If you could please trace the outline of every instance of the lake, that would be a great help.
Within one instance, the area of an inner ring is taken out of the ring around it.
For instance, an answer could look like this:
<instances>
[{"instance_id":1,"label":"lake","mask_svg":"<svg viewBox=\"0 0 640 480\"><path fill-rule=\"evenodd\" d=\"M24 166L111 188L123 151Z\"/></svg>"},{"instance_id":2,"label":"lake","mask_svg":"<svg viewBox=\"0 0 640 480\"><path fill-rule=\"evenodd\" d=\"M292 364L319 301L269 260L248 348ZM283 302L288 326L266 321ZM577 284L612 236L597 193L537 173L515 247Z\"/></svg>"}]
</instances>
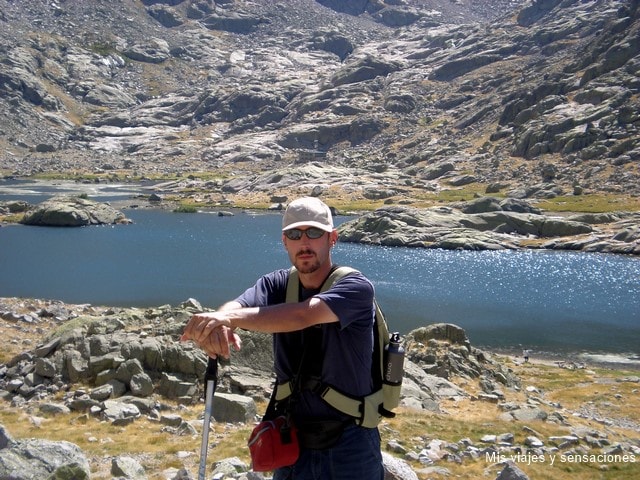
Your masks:
<instances>
[{"instance_id":1,"label":"lake","mask_svg":"<svg viewBox=\"0 0 640 480\"><path fill-rule=\"evenodd\" d=\"M334 262L359 268L371 279L391 327L403 333L434 322L451 322L465 328L473 346L517 352L525 347L544 354L575 355L583 352L613 354L623 358L640 356L640 259L627 256L589 253L538 251L451 251L367 246L339 242L334 251ZM126 209L125 214L135 222L131 225L70 228L7 226L0 228L0 296L56 299L71 303L140 307L177 304L191 297L212 308L238 295L262 273L289 265L280 237L281 213L236 211L234 216L219 216L215 213L182 214L152 209ZM22 198L34 203L50 196L53 190L80 189L99 201L116 200L136 193L134 186L46 186L17 182L0 184L0 199ZM336 217L337 224L350 217Z\"/></svg>"}]
</instances>

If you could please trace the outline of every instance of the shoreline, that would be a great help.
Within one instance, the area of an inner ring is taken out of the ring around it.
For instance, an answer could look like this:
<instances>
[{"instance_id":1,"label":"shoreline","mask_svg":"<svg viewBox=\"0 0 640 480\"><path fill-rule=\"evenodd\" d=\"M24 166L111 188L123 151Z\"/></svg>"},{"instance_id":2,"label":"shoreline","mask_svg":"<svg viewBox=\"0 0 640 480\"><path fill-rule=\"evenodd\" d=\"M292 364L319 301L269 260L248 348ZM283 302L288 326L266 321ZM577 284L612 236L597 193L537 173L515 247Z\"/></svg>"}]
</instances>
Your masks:
<instances>
[{"instance_id":1,"label":"shoreline","mask_svg":"<svg viewBox=\"0 0 640 480\"><path fill-rule=\"evenodd\" d=\"M493 348L489 346L483 346L479 347L475 347L488 353L494 355L509 359L519 366L526 363L547 365L570 369L597 368L604 368L614 370L621 370L640 371L640 358L639 354L599 351L601 352L559 352L539 351L531 350L528 362L524 361L521 349L513 348L512 349L503 347Z\"/></svg>"}]
</instances>

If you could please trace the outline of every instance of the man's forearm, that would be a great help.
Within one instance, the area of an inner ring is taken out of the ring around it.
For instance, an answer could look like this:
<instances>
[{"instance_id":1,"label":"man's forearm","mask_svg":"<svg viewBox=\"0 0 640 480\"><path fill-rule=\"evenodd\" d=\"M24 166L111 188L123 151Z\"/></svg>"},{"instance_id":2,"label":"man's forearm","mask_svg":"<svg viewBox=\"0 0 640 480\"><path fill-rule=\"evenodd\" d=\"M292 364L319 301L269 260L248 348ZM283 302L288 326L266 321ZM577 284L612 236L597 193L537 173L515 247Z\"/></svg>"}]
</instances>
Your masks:
<instances>
[{"instance_id":1,"label":"man's forearm","mask_svg":"<svg viewBox=\"0 0 640 480\"><path fill-rule=\"evenodd\" d=\"M295 303L288 303L264 307L241 308L223 312L230 327L268 333L279 333L300 330L316 324L333 322L338 320L336 316L323 301L316 299L311 299L305 302Z\"/></svg>"},{"instance_id":2,"label":"man's forearm","mask_svg":"<svg viewBox=\"0 0 640 480\"><path fill-rule=\"evenodd\" d=\"M228 301L217 308L217 311L226 311L239 309L244 307L238 302L236 301Z\"/></svg>"}]
</instances>

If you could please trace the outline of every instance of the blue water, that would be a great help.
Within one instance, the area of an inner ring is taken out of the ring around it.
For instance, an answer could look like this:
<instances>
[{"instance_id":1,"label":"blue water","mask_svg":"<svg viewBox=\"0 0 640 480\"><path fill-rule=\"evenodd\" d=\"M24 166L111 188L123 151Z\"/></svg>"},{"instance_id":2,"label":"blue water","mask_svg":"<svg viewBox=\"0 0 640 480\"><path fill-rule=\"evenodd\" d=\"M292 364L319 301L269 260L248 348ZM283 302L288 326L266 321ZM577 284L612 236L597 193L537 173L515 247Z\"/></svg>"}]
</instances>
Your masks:
<instances>
[{"instance_id":1,"label":"blue water","mask_svg":"<svg viewBox=\"0 0 640 480\"><path fill-rule=\"evenodd\" d=\"M334 251L334 262L360 268L372 281L391 327L404 333L433 322L452 322L464 328L474 346L501 349L525 347L544 352L603 352L640 355L640 258L590 253L527 251L472 252L379 247L339 243ZM177 304L191 297L212 308L236 296L262 273L289 265L280 237L280 214L238 212L232 217L210 214L179 214L165 211L128 209L124 213L135 222L131 225L73 228L10 226L0 228L0 295L56 299L72 303L139 307ZM337 217L338 223L349 218Z\"/></svg>"}]
</instances>

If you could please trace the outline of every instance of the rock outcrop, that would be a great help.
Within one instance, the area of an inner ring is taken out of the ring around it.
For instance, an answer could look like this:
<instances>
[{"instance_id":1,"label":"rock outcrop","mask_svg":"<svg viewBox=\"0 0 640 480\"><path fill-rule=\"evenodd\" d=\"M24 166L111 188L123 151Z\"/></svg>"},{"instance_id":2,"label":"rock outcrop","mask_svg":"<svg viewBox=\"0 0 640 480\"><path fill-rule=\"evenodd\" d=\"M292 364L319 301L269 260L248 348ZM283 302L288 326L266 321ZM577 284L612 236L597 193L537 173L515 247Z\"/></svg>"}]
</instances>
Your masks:
<instances>
[{"instance_id":1,"label":"rock outcrop","mask_svg":"<svg viewBox=\"0 0 640 480\"><path fill-rule=\"evenodd\" d=\"M0 372L0 396L19 402L34 399L42 400L77 383L93 385L93 389L85 394L68 396L64 405L71 410L84 411L94 407L105 419L132 419L154 408L146 400L135 401L136 408L121 410L109 402L112 398L145 399L154 394L188 403L196 401L202 396L206 358L205 354L190 343L179 343L178 339L188 319L194 312L203 310L196 300L191 300L176 308L166 306L155 309L109 309L97 312L91 310L75 313L33 350L14 357ZM453 325L436 325L410 333L407 338L406 377L408 381L403 392L404 404L437 410L439 399L467 395L446 379L452 376L471 378L487 377L503 379L504 385L514 388L518 381L483 352L472 348L463 330ZM273 357L270 335L241 331L243 348L233 356L233 362L222 364L218 391L255 398L268 398L273 387ZM22 317L6 312L0 312L3 318L20 322ZM456 332L448 337L442 335L441 331ZM218 414L229 409L221 407ZM221 417L220 421L233 421ZM50 315L45 310L40 315Z\"/></svg>"},{"instance_id":2,"label":"rock outcrop","mask_svg":"<svg viewBox=\"0 0 640 480\"><path fill-rule=\"evenodd\" d=\"M80 197L79 196L55 196L28 210L21 221L24 225L74 227L78 226L131 223L123 213L106 204Z\"/></svg>"},{"instance_id":3,"label":"rock outcrop","mask_svg":"<svg viewBox=\"0 0 640 480\"><path fill-rule=\"evenodd\" d=\"M422 209L400 206L383 207L340 225L339 229L341 241L365 243L374 245L473 250L494 250L524 248L536 248L629 254L640 255L640 242L638 237L640 214L624 212L608 215L579 215L567 217L544 215L523 201L514 203L513 199L501 200L484 197L475 201L447 206Z\"/></svg>"}]
</instances>

